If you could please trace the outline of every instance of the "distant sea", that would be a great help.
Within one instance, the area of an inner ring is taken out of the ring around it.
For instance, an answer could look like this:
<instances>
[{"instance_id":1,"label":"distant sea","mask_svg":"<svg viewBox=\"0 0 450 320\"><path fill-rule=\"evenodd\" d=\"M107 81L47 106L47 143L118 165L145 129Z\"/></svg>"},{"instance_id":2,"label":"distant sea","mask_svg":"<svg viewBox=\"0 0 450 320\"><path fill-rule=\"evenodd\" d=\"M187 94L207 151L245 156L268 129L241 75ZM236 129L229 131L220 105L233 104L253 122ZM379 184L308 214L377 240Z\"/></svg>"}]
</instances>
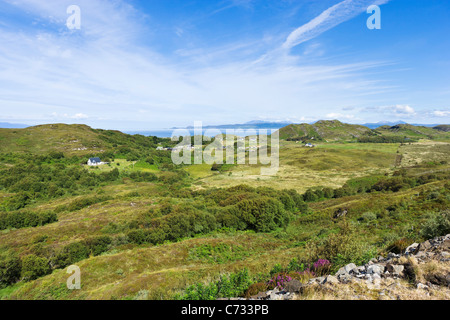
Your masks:
<instances>
[{"instance_id":1,"label":"distant sea","mask_svg":"<svg viewBox=\"0 0 450 320\"><path fill-rule=\"evenodd\" d=\"M234 129L237 136L246 136L252 133L250 130L254 130L258 134L260 129L267 130L267 134L269 134L273 131L270 130L279 130L282 126L278 128L270 127L271 128L257 127L252 128L246 127L238 127L230 128L232 127L223 128L219 128L203 127L202 134L205 135L206 131L214 129L223 134L227 134L227 130ZM156 136L162 138L168 138L172 137L172 133L177 129L157 129L159 130L141 131L123 131L124 133L133 135L138 134L145 136ZM191 136L195 135L194 134L194 128L183 128L181 129L189 131Z\"/></svg>"}]
</instances>

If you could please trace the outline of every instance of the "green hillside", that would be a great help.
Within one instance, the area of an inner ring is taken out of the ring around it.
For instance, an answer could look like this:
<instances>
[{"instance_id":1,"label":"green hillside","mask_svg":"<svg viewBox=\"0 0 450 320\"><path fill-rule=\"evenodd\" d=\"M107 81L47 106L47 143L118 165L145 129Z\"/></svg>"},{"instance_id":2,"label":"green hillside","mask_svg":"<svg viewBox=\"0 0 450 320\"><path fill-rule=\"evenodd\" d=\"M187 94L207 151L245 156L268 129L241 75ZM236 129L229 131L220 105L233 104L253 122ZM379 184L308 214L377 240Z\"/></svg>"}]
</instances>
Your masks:
<instances>
[{"instance_id":1,"label":"green hillside","mask_svg":"<svg viewBox=\"0 0 450 320\"><path fill-rule=\"evenodd\" d=\"M445 125L437 126L433 128L421 126L415 126L407 124L402 124L394 126L383 126L373 130L361 125L356 125L343 123L337 120L327 121L322 120L312 124L291 124L279 130L280 138L289 141L311 141L338 142L351 141L383 143L390 142L406 142L417 141L420 139L426 139L442 141L450 140L449 126Z\"/></svg>"},{"instance_id":2,"label":"green hillside","mask_svg":"<svg viewBox=\"0 0 450 320\"><path fill-rule=\"evenodd\" d=\"M172 145L173 143L168 139L138 135L130 135L114 130L93 129L86 125L75 124L71 125L63 124L50 124L30 127L22 129L0 129L0 153L9 153L13 152L37 154L61 153L67 157L77 156L81 158L85 158L89 156L102 156L109 158L114 156L134 158L135 160L144 154L148 154L155 150L157 145L160 143L164 145Z\"/></svg>"},{"instance_id":3,"label":"green hillside","mask_svg":"<svg viewBox=\"0 0 450 320\"><path fill-rule=\"evenodd\" d=\"M372 130L366 127L359 125L346 124L336 120L329 121L323 120L317 122L314 124L293 124L280 129L279 132L281 139L290 140L300 140L304 141L315 140L320 140L329 142L334 141L354 141L361 137L369 136L372 134Z\"/></svg>"},{"instance_id":4,"label":"green hillside","mask_svg":"<svg viewBox=\"0 0 450 320\"><path fill-rule=\"evenodd\" d=\"M447 129L447 126L438 126L433 128L421 126L415 126L407 124L400 124L395 126L383 126L378 128L374 130L377 134L382 135L388 137L403 137L408 138L412 140L424 139L437 140L450 140L450 133Z\"/></svg>"}]
</instances>

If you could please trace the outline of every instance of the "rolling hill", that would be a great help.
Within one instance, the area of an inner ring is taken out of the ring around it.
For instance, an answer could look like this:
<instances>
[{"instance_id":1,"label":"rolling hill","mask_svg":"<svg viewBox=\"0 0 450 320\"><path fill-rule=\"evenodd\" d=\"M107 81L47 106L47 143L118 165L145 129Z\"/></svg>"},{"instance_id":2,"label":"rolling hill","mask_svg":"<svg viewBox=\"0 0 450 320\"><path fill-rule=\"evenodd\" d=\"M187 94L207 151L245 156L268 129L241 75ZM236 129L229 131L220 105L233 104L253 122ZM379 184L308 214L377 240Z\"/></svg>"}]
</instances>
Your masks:
<instances>
[{"instance_id":1,"label":"rolling hill","mask_svg":"<svg viewBox=\"0 0 450 320\"><path fill-rule=\"evenodd\" d=\"M67 124L48 124L19 129L0 129L0 153L7 152L28 152L37 154L41 154L51 152L61 152L67 155L74 155L81 156L102 153L110 151L117 151L121 148L133 149L140 150L144 148L153 148L158 141L164 139L158 139L154 137L147 137L140 135L129 135L119 131L98 129L94 129L86 125L78 124L69 125Z\"/></svg>"},{"instance_id":2,"label":"rolling hill","mask_svg":"<svg viewBox=\"0 0 450 320\"><path fill-rule=\"evenodd\" d=\"M292 124L280 129L279 132L281 139L290 140L313 140L336 141L345 141L356 140L361 137L365 136L369 136L372 134L372 130L361 125L355 125L343 123L337 120L328 121L324 119L313 124Z\"/></svg>"},{"instance_id":3,"label":"rolling hill","mask_svg":"<svg viewBox=\"0 0 450 320\"><path fill-rule=\"evenodd\" d=\"M322 120L312 124L292 124L282 128L279 130L280 138L286 140L293 140L310 141L312 140L330 142L337 141L354 141L375 142L374 139L383 142L385 141L379 137L386 139L392 138L403 139L406 141L416 141L420 139L441 140L446 140L450 139L449 129L449 125L442 125L434 127L416 126L408 124L400 124L393 126L382 126L376 129L371 129L362 125L349 124L343 123L337 120Z\"/></svg>"}]
</instances>

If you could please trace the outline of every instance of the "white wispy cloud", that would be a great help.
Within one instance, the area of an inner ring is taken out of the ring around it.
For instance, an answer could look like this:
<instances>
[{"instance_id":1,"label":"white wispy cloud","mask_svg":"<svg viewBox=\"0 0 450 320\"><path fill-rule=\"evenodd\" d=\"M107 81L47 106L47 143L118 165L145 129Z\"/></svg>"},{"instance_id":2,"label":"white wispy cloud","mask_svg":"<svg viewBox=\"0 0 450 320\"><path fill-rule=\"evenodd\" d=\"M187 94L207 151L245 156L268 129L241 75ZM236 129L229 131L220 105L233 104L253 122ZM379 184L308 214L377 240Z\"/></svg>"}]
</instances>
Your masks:
<instances>
[{"instance_id":1,"label":"white wispy cloud","mask_svg":"<svg viewBox=\"0 0 450 320\"><path fill-rule=\"evenodd\" d=\"M409 105L403 104L400 104L396 105L384 106L368 107L363 109L362 111L367 112L376 113L380 115L395 116L404 117L409 118L417 115L417 113L415 109Z\"/></svg>"},{"instance_id":2,"label":"white wispy cloud","mask_svg":"<svg viewBox=\"0 0 450 320\"><path fill-rule=\"evenodd\" d=\"M302 43L312 39L346 21L366 11L370 5L383 5L391 0L344 0L322 12L322 13L307 23L291 32L282 46L285 49L290 49Z\"/></svg>"},{"instance_id":3,"label":"white wispy cloud","mask_svg":"<svg viewBox=\"0 0 450 320\"><path fill-rule=\"evenodd\" d=\"M326 119L330 119L335 120L333 119L343 120L341 119L349 120L353 120L355 119L355 115L351 114L334 113L330 113L326 115Z\"/></svg>"},{"instance_id":4,"label":"white wispy cloud","mask_svg":"<svg viewBox=\"0 0 450 320\"><path fill-rule=\"evenodd\" d=\"M439 117L450 117L450 111L448 110L436 110L431 112L432 116Z\"/></svg>"}]
</instances>

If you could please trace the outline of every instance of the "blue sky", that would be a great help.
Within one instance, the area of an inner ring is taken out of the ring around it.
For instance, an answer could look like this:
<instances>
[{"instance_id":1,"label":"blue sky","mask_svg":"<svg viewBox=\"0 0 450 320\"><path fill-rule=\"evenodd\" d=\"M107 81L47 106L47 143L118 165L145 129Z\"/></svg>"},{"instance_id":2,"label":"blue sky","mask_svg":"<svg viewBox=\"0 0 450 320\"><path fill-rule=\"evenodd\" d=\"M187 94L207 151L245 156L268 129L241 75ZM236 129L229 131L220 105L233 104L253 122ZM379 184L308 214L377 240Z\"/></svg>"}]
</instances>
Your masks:
<instances>
[{"instance_id":1,"label":"blue sky","mask_svg":"<svg viewBox=\"0 0 450 320\"><path fill-rule=\"evenodd\" d=\"M84 123L94 127L125 130L146 130L189 125L199 120L208 125L263 120L310 122L321 119L336 119L351 123L404 120L413 123L450 123L450 18L450 1L440 0L217 0L67 0L0 0L0 122L35 124L50 123ZM68 5L78 5L81 10L81 29L69 30L66 25ZM371 15L365 11L373 3L381 8L381 30L369 30L365 23Z\"/></svg>"}]
</instances>

